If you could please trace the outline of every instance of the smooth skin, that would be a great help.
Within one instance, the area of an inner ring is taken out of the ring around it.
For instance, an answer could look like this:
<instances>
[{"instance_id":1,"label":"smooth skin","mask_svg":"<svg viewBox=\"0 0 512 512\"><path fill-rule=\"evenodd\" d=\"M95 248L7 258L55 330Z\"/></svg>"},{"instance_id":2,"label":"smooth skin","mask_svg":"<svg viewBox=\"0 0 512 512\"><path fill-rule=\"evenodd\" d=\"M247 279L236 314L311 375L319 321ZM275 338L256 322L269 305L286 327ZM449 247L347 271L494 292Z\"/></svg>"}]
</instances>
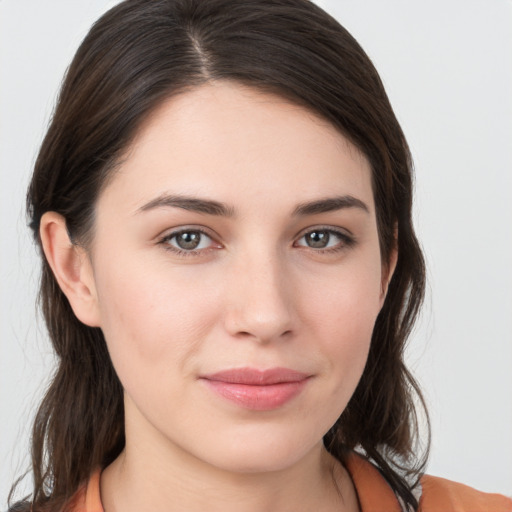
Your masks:
<instances>
[{"instance_id":1,"label":"smooth skin","mask_svg":"<svg viewBox=\"0 0 512 512\"><path fill-rule=\"evenodd\" d=\"M381 308L397 257L381 262L369 161L333 126L307 110L284 99L231 82L213 82L168 99L143 125L119 166L98 199L92 242L85 248L70 244L62 217L50 211L42 217L41 232L45 254L77 317L87 325L101 327L115 368L125 391L126 449L101 475L101 494L106 512L177 511L357 511L357 497L348 473L323 447L322 438L345 408L364 370L375 320ZM261 370L283 366L309 375L303 390L279 408L254 411L225 399L205 385L203 376L219 371L247 367Z\"/></svg>"}]
</instances>

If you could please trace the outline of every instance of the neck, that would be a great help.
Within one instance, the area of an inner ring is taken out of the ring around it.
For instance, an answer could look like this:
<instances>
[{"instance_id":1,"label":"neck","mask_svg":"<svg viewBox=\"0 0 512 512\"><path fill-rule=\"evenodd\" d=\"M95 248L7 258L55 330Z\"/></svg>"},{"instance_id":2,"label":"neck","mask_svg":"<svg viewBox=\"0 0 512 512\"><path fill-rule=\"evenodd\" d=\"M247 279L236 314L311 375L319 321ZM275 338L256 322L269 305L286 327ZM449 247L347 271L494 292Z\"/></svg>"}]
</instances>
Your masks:
<instances>
[{"instance_id":1,"label":"neck","mask_svg":"<svg viewBox=\"0 0 512 512\"><path fill-rule=\"evenodd\" d=\"M197 512L206 510L228 512L254 512L264 510L270 512L298 511L337 512L358 511L357 497L348 473L325 449L322 444L317 445L304 457L289 467L277 471L259 472L236 472L214 467L174 447L163 450L159 447L149 445L139 438L136 443L131 443L128 436L125 450L101 475L101 494L105 512L141 512L157 510Z\"/></svg>"}]
</instances>

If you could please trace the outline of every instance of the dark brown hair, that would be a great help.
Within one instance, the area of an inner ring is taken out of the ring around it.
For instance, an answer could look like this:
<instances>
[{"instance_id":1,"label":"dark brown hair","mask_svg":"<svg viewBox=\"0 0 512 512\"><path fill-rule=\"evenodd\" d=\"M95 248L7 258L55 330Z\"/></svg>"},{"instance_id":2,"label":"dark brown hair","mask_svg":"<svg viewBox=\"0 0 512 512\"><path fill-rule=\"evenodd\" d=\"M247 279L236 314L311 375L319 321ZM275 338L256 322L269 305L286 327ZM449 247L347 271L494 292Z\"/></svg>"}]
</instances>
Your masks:
<instances>
[{"instance_id":1,"label":"dark brown hair","mask_svg":"<svg viewBox=\"0 0 512 512\"><path fill-rule=\"evenodd\" d=\"M374 461L399 497L415 509L419 506L411 490L425 467L427 449L418 455L418 424L414 397L425 408L418 387L403 363L404 347L422 302L425 283L424 261L412 227L412 165L409 149L374 66L359 45L341 25L309 0L128 0L114 7L95 23L70 64L48 132L37 159L27 201L31 225L39 245L39 222L43 213L53 210L65 216L71 240L85 245L92 232L96 199L143 121L167 98L210 80L230 80L279 95L316 113L334 125L365 154L372 166L372 177L382 258L387 261L395 245L398 249L398 261L384 305L376 321L368 361L359 384L345 411L323 440L328 450L343 462L349 450L357 449ZM34 420L32 443L34 489L30 501L34 511L60 510L97 466L105 467L119 455L124 445L123 394L100 329L88 327L77 320L43 256L40 299L49 334L58 357L57 371Z\"/></svg>"}]
</instances>

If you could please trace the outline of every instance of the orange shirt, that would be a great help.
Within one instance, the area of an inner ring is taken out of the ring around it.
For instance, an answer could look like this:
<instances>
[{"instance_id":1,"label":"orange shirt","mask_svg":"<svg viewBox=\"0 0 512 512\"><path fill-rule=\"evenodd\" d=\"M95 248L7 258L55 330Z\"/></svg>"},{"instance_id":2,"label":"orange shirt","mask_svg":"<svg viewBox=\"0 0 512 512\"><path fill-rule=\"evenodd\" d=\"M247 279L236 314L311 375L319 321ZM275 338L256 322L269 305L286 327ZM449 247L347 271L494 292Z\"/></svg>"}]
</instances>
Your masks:
<instances>
[{"instance_id":1,"label":"orange shirt","mask_svg":"<svg viewBox=\"0 0 512 512\"><path fill-rule=\"evenodd\" d=\"M512 512L512 499L498 494L483 493L465 485L434 476L425 475L420 481L422 489L421 497L419 503L419 512ZM359 498L361 512L403 512L393 491L376 467L362 457L352 453L347 462L347 469L351 476Z\"/></svg>"},{"instance_id":2,"label":"orange shirt","mask_svg":"<svg viewBox=\"0 0 512 512\"><path fill-rule=\"evenodd\" d=\"M512 499L498 494L483 493L464 485L441 478L426 475L421 479L422 493L420 500L420 512L512 512ZM352 454L347 461L347 469L351 476L359 498L361 512L403 512L400 503L391 488L375 466L362 457L356 454ZM76 496L71 507L67 512L104 512L100 496L100 477L101 471L97 470L92 476L87 484Z\"/></svg>"}]
</instances>

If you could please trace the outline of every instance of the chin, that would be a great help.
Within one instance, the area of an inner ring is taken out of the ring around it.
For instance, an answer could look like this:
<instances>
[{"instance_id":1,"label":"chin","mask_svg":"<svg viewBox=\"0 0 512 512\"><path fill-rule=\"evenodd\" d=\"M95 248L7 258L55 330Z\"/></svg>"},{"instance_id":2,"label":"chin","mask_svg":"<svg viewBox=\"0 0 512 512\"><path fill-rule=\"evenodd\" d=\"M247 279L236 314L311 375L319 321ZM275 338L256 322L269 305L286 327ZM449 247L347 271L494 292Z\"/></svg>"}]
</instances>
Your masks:
<instances>
[{"instance_id":1,"label":"chin","mask_svg":"<svg viewBox=\"0 0 512 512\"><path fill-rule=\"evenodd\" d=\"M294 465L304 458L310 456L315 451L323 446L322 440L307 440L296 432L291 436L289 431L278 435L271 435L262 428L251 437L230 437L225 443L217 442L215 452L210 452L207 462L225 471L242 474L251 474L282 471ZM205 458L206 451L203 451L203 460Z\"/></svg>"}]
</instances>

